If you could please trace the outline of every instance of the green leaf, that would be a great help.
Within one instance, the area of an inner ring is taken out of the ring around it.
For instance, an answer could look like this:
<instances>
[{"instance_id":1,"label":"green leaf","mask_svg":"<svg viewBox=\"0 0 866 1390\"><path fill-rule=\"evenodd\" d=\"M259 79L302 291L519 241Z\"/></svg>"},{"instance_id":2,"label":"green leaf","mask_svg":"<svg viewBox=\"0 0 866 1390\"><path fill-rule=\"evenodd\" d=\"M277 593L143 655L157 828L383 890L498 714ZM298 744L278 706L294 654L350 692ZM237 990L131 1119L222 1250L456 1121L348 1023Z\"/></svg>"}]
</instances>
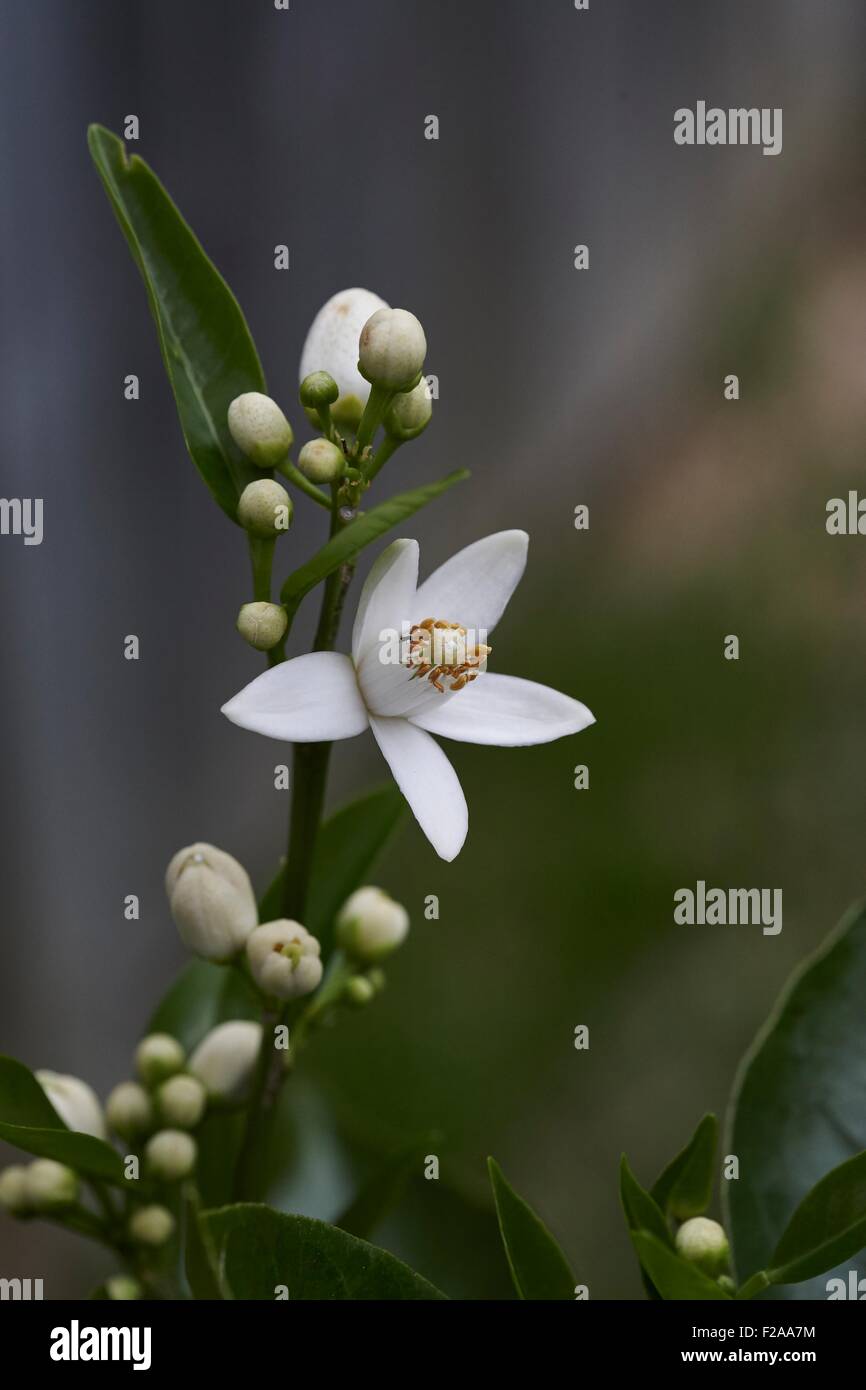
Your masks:
<instances>
[{"instance_id":1,"label":"green leaf","mask_svg":"<svg viewBox=\"0 0 866 1390\"><path fill-rule=\"evenodd\" d=\"M188 451L215 499L234 522L238 498L246 483L264 475L244 458L232 440L227 427L227 409L233 398L247 391L265 392L266 386L256 350L237 301L155 175L137 155L128 158L122 141L105 128L94 124L87 130L90 153L144 281Z\"/></svg>"},{"instance_id":2,"label":"green leaf","mask_svg":"<svg viewBox=\"0 0 866 1390\"><path fill-rule=\"evenodd\" d=\"M65 1163L83 1175L120 1183L124 1181L122 1159L109 1144L90 1135L69 1130L57 1114L35 1076L25 1065L10 1057L0 1055L0 1137L27 1153Z\"/></svg>"},{"instance_id":3,"label":"green leaf","mask_svg":"<svg viewBox=\"0 0 866 1390\"><path fill-rule=\"evenodd\" d=\"M356 1236L368 1237L400 1199L413 1169L419 1168L423 1157L441 1143L441 1134L430 1132L417 1138L390 1155L378 1166L336 1223L339 1228Z\"/></svg>"},{"instance_id":4,"label":"green leaf","mask_svg":"<svg viewBox=\"0 0 866 1390\"><path fill-rule=\"evenodd\" d=\"M721 1183L739 1276L744 1281L755 1271L770 1268L783 1231L801 1200L825 1175L866 1148L866 910L860 904L851 910L821 949L794 976L740 1068L729 1112L724 1150L739 1157L739 1180ZM787 1298L819 1298L827 1296L823 1282L784 1291ZM866 1261L857 1261L861 1275L866 1272Z\"/></svg>"},{"instance_id":5,"label":"green leaf","mask_svg":"<svg viewBox=\"0 0 866 1390\"><path fill-rule=\"evenodd\" d=\"M529 1205L511 1188L493 1157L487 1160L501 1236L515 1288L520 1298L526 1300L573 1300L576 1282L565 1256L556 1241Z\"/></svg>"},{"instance_id":6,"label":"green leaf","mask_svg":"<svg viewBox=\"0 0 866 1390\"><path fill-rule=\"evenodd\" d=\"M630 1234L643 1229L652 1233L664 1244L670 1248L674 1248L673 1240L666 1220L654 1197L640 1185L629 1167L626 1157L623 1154L620 1167L620 1197Z\"/></svg>"},{"instance_id":7,"label":"green leaf","mask_svg":"<svg viewBox=\"0 0 866 1390\"><path fill-rule=\"evenodd\" d=\"M656 1235L648 1231L636 1231L632 1238L642 1266L647 1272L663 1300L670 1301L695 1300L730 1300L730 1296L716 1283L695 1266L689 1263L663 1243Z\"/></svg>"},{"instance_id":8,"label":"green leaf","mask_svg":"<svg viewBox=\"0 0 866 1390\"><path fill-rule=\"evenodd\" d=\"M703 1116L690 1142L666 1167L652 1189L652 1195L660 1208L682 1221L703 1213L709 1205L712 1196L718 1138L718 1122L714 1113Z\"/></svg>"},{"instance_id":9,"label":"green leaf","mask_svg":"<svg viewBox=\"0 0 866 1390\"><path fill-rule=\"evenodd\" d=\"M445 1296L391 1254L321 1221L295 1215L287 1215L260 1204L241 1204L203 1213L200 1220L222 1275L223 1290L239 1300L275 1300L277 1287L286 1286L290 1301L329 1300L377 1301L441 1299Z\"/></svg>"},{"instance_id":10,"label":"green leaf","mask_svg":"<svg viewBox=\"0 0 866 1390\"><path fill-rule=\"evenodd\" d=\"M222 1300L225 1295L220 1277L218 1256L209 1230L199 1219L200 1213L199 1203L194 1188L190 1188L184 1199L184 1261L186 1277L195 1300Z\"/></svg>"},{"instance_id":11,"label":"green leaf","mask_svg":"<svg viewBox=\"0 0 866 1390\"><path fill-rule=\"evenodd\" d=\"M306 594L344 564L353 561L364 548L427 504L440 496L453 485L469 477L469 470L462 469L453 472L441 480L395 496L358 516L329 540L310 561L292 573L282 586L281 601L287 608L291 617Z\"/></svg>"},{"instance_id":12,"label":"green leaf","mask_svg":"<svg viewBox=\"0 0 866 1390\"><path fill-rule=\"evenodd\" d=\"M176 1038L189 1053L214 1026L230 1019L258 1019L261 1015L261 1003L252 986L238 970L195 959L183 968L153 1013L146 1032L166 1032Z\"/></svg>"},{"instance_id":13,"label":"green leaf","mask_svg":"<svg viewBox=\"0 0 866 1390\"><path fill-rule=\"evenodd\" d=\"M796 1283L819 1275L856 1255L866 1244L866 1151L845 1162L824 1177L807 1195L794 1213L771 1258L768 1276L772 1283Z\"/></svg>"}]
</instances>

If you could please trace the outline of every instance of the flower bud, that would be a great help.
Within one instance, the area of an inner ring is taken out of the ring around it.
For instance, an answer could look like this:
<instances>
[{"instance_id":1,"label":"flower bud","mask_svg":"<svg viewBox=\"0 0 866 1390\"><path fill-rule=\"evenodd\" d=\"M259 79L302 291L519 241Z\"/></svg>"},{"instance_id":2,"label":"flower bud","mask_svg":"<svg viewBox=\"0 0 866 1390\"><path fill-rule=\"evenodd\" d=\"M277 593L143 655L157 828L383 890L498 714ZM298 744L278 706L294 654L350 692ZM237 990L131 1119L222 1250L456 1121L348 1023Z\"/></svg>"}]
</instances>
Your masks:
<instances>
[{"instance_id":1,"label":"flower bud","mask_svg":"<svg viewBox=\"0 0 866 1390\"><path fill-rule=\"evenodd\" d=\"M424 331L418 319L411 313L403 309L381 308L367 320L360 334L358 367L361 374L368 381L393 389L413 383L424 364L427 347Z\"/></svg>"},{"instance_id":2,"label":"flower bud","mask_svg":"<svg viewBox=\"0 0 866 1390\"><path fill-rule=\"evenodd\" d=\"M311 993L320 983L323 970L320 954L320 942L295 921L283 919L256 928L247 940L247 957L253 978L264 993L282 1000L294 999Z\"/></svg>"},{"instance_id":3,"label":"flower bud","mask_svg":"<svg viewBox=\"0 0 866 1390\"><path fill-rule=\"evenodd\" d=\"M42 1070L35 1073L37 1079L59 1117L70 1130L89 1134L100 1139L106 1138L105 1121L100 1103L95 1093L89 1085L75 1077Z\"/></svg>"},{"instance_id":4,"label":"flower bud","mask_svg":"<svg viewBox=\"0 0 866 1390\"><path fill-rule=\"evenodd\" d=\"M372 1001L376 992L372 983L366 977L359 975L351 978L346 984L343 996L346 1002L354 1007L363 1007Z\"/></svg>"},{"instance_id":5,"label":"flower bud","mask_svg":"<svg viewBox=\"0 0 866 1390\"><path fill-rule=\"evenodd\" d=\"M145 1156L149 1172L160 1181L175 1182L187 1177L194 1170L197 1154L197 1149L194 1139L185 1131L174 1129L164 1129L153 1135L146 1145Z\"/></svg>"},{"instance_id":6,"label":"flower bud","mask_svg":"<svg viewBox=\"0 0 866 1390\"><path fill-rule=\"evenodd\" d=\"M258 919L256 899L247 873L234 857L206 843L200 842L179 851L172 859L166 872L166 887L172 914L184 944L197 955L216 962L224 962L232 958L241 948Z\"/></svg>"},{"instance_id":7,"label":"flower bud","mask_svg":"<svg viewBox=\"0 0 866 1390\"><path fill-rule=\"evenodd\" d=\"M291 524L293 513L293 503L286 489L273 479L261 478L248 484L241 495L238 505L238 520L244 528L260 539L271 539L287 531Z\"/></svg>"},{"instance_id":8,"label":"flower bud","mask_svg":"<svg viewBox=\"0 0 866 1390\"><path fill-rule=\"evenodd\" d=\"M328 373L338 385L339 397L330 409L332 418L340 427L356 430L371 388L358 371L358 341L363 326L375 311L388 306L380 297L362 288L352 288L335 294L319 311L309 330L301 356L300 377L305 381L311 374ZM316 412L304 404L314 425L318 422Z\"/></svg>"},{"instance_id":9,"label":"flower bud","mask_svg":"<svg viewBox=\"0 0 866 1390\"><path fill-rule=\"evenodd\" d=\"M37 1212L49 1212L63 1209L75 1203L78 1196L79 1185L76 1173L65 1165L50 1159L42 1158L29 1163L25 1171L25 1191L28 1206Z\"/></svg>"},{"instance_id":10,"label":"flower bud","mask_svg":"<svg viewBox=\"0 0 866 1390\"><path fill-rule=\"evenodd\" d=\"M15 1164L9 1166L0 1173L0 1206L11 1214L25 1214L30 1208L30 1200L28 1195L27 1170L24 1165Z\"/></svg>"},{"instance_id":11,"label":"flower bud","mask_svg":"<svg viewBox=\"0 0 866 1390\"><path fill-rule=\"evenodd\" d=\"M105 1283L105 1289L108 1299L112 1301L131 1301L141 1299L144 1291L141 1284L131 1276L122 1274L109 1277Z\"/></svg>"},{"instance_id":12,"label":"flower bud","mask_svg":"<svg viewBox=\"0 0 866 1390\"><path fill-rule=\"evenodd\" d=\"M406 909L379 888L368 886L354 892L340 910L337 919L337 940L348 955L364 963L372 963L388 955L400 945L408 933L409 919Z\"/></svg>"},{"instance_id":13,"label":"flower bud","mask_svg":"<svg viewBox=\"0 0 866 1390\"><path fill-rule=\"evenodd\" d=\"M280 605L262 601L245 603L240 610L237 621L237 630L246 641L258 651L268 651L279 643L286 632L288 621L286 610Z\"/></svg>"},{"instance_id":14,"label":"flower bud","mask_svg":"<svg viewBox=\"0 0 866 1390\"><path fill-rule=\"evenodd\" d=\"M298 456L298 467L305 476L313 482L322 483L334 482L342 476L345 469L346 461L341 448L324 438L317 438L304 445Z\"/></svg>"},{"instance_id":15,"label":"flower bud","mask_svg":"<svg viewBox=\"0 0 866 1390\"><path fill-rule=\"evenodd\" d=\"M317 412L321 408L330 407L338 400L340 393L339 385L327 371L313 371L301 381L299 396L301 404L308 410Z\"/></svg>"},{"instance_id":16,"label":"flower bud","mask_svg":"<svg viewBox=\"0 0 866 1390\"><path fill-rule=\"evenodd\" d=\"M256 392L249 392L239 396L232 401L228 410L228 427L234 441L243 454L256 465L264 469L276 468L287 457L293 441L293 431L281 409L269 396Z\"/></svg>"},{"instance_id":17,"label":"flower bud","mask_svg":"<svg viewBox=\"0 0 866 1390\"><path fill-rule=\"evenodd\" d=\"M153 1106L147 1091L135 1081L125 1081L114 1087L106 1102L106 1116L109 1126L113 1132L125 1139L132 1139L146 1132L153 1126Z\"/></svg>"},{"instance_id":18,"label":"flower bud","mask_svg":"<svg viewBox=\"0 0 866 1390\"><path fill-rule=\"evenodd\" d=\"M413 439L423 432L432 417L432 399L427 380L423 377L412 390L397 394L393 399L384 417L384 425L386 433L402 441Z\"/></svg>"},{"instance_id":19,"label":"flower bud","mask_svg":"<svg viewBox=\"0 0 866 1390\"><path fill-rule=\"evenodd\" d=\"M206 1108L206 1092L204 1086L196 1077L188 1075L178 1075L163 1083L157 1094L157 1101L162 1118L171 1126L181 1129L193 1129L200 1121Z\"/></svg>"},{"instance_id":20,"label":"flower bud","mask_svg":"<svg viewBox=\"0 0 866 1390\"><path fill-rule=\"evenodd\" d=\"M171 1238L175 1228L175 1221L171 1212L163 1206L153 1204L141 1208L135 1212L129 1220L128 1227L131 1237L138 1243L155 1247L162 1245Z\"/></svg>"},{"instance_id":21,"label":"flower bud","mask_svg":"<svg viewBox=\"0 0 866 1390\"><path fill-rule=\"evenodd\" d=\"M189 1070L204 1086L209 1099L227 1104L237 1104L245 1099L261 1046L262 1030L261 1025L252 1021L234 1020L217 1026L209 1032L194 1051L189 1062Z\"/></svg>"},{"instance_id":22,"label":"flower bud","mask_svg":"<svg viewBox=\"0 0 866 1390\"><path fill-rule=\"evenodd\" d=\"M155 1033L147 1036L139 1043L135 1054L136 1070L146 1086L155 1086L183 1068L186 1058L185 1050L174 1037L166 1033Z\"/></svg>"},{"instance_id":23,"label":"flower bud","mask_svg":"<svg viewBox=\"0 0 866 1390\"><path fill-rule=\"evenodd\" d=\"M695 1217L684 1222L677 1231L675 1241L677 1251L683 1258L699 1267L703 1272L714 1278L723 1272L727 1268L729 1256L729 1245L725 1231L719 1223L704 1217Z\"/></svg>"}]
</instances>

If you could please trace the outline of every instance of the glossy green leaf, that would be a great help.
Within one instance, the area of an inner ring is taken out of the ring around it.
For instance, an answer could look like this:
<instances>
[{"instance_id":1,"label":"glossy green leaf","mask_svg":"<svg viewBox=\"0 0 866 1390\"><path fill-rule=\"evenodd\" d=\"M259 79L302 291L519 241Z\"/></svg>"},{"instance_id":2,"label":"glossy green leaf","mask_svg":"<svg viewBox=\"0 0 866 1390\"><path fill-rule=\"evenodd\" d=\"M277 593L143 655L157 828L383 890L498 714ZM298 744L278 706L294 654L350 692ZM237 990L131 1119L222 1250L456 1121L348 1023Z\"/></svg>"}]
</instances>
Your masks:
<instances>
[{"instance_id":1,"label":"glossy green leaf","mask_svg":"<svg viewBox=\"0 0 866 1390\"><path fill-rule=\"evenodd\" d=\"M757 1270L768 1269L786 1226L805 1195L830 1172L866 1148L866 911L859 905L849 912L822 948L794 976L740 1068L728 1117L725 1151L739 1158L739 1180L721 1183L738 1274L743 1282ZM815 1284L802 1283L784 1289L785 1298L825 1298L825 1279ZM848 1266L866 1274L866 1262L861 1256Z\"/></svg>"},{"instance_id":2,"label":"glossy green leaf","mask_svg":"<svg viewBox=\"0 0 866 1390\"><path fill-rule=\"evenodd\" d=\"M525 1200L518 1195L508 1183L495 1160L488 1157L488 1166L500 1232L515 1288L520 1298L526 1300L574 1300L576 1281L565 1256L550 1232Z\"/></svg>"},{"instance_id":3,"label":"glossy green leaf","mask_svg":"<svg viewBox=\"0 0 866 1390\"><path fill-rule=\"evenodd\" d=\"M666 1301L698 1300L707 1301L729 1300L730 1296L721 1289L718 1284L693 1265L687 1262L654 1234L648 1231L636 1231L632 1238L642 1266L647 1272L662 1299Z\"/></svg>"},{"instance_id":4,"label":"glossy green leaf","mask_svg":"<svg viewBox=\"0 0 866 1390\"><path fill-rule=\"evenodd\" d=\"M0 1058L0 1137L29 1154L62 1162L74 1168L81 1174L118 1183L124 1181L122 1159L109 1144L90 1135L69 1130L57 1114L35 1076L26 1066L12 1058L4 1056Z\"/></svg>"},{"instance_id":5,"label":"glossy green leaf","mask_svg":"<svg viewBox=\"0 0 866 1390\"><path fill-rule=\"evenodd\" d=\"M652 1195L659 1207L682 1221L702 1214L709 1205L712 1197L718 1139L718 1122L715 1115L708 1114L703 1117L689 1143L666 1167L652 1189Z\"/></svg>"},{"instance_id":6,"label":"glossy green leaf","mask_svg":"<svg viewBox=\"0 0 866 1390\"><path fill-rule=\"evenodd\" d=\"M201 960L193 960L182 969L153 1013L147 1027L147 1032L166 1032L176 1038L189 1053L214 1026L230 1019L258 1019L261 1014L261 1003L251 984L235 969Z\"/></svg>"},{"instance_id":7,"label":"glossy green leaf","mask_svg":"<svg viewBox=\"0 0 866 1390\"><path fill-rule=\"evenodd\" d=\"M626 1157L623 1154L620 1167L620 1197L627 1224L631 1233L641 1230L650 1231L664 1244L673 1249L673 1240L666 1220L654 1197L640 1185L629 1167Z\"/></svg>"},{"instance_id":8,"label":"glossy green leaf","mask_svg":"<svg viewBox=\"0 0 866 1390\"><path fill-rule=\"evenodd\" d=\"M227 425L227 409L233 398L247 391L266 391L262 369L250 334L236 299L155 175L137 155L128 158L122 141L106 129L95 124L88 129L89 148L103 185L143 278L155 320L165 366L173 390L187 448L207 486L227 515L235 522L237 500L246 483L264 475L245 460L231 438Z\"/></svg>"},{"instance_id":9,"label":"glossy green leaf","mask_svg":"<svg viewBox=\"0 0 866 1390\"><path fill-rule=\"evenodd\" d=\"M772 1283L796 1283L816 1276L853 1257L866 1246L866 1151L840 1165L821 1180L807 1195L794 1213L771 1258L768 1274Z\"/></svg>"},{"instance_id":10,"label":"glossy green leaf","mask_svg":"<svg viewBox=\"0 0 866 1390\"><path fill-rule=\"evenodd\" d=\"M341 1229L354 1235L366 1238L372 1234L387 1215L398 1203L413 1171L420 1172L423 1158L441 1143L441 1134L430 1132L401 1147L382 1161L363 1185L352 1202L335 1224Z\"/></svg>"},{"instance_id":11,"label":"glossy green leaf","mask_svg":"<svg viewBox=\"0 0 866 1390\"><path fill-rule=\"evenodd\" d=\"M442 1299L444 1295L392 1255L326 1223L306 1217L282 1214L260 1204L240 1204L202 1213L200 1221L222 1275L223 1289L236 1299L274 1301L278 1287L286 1286L290 1302L317 1300L385 1301Z\"/></svg>"}]
</instances>

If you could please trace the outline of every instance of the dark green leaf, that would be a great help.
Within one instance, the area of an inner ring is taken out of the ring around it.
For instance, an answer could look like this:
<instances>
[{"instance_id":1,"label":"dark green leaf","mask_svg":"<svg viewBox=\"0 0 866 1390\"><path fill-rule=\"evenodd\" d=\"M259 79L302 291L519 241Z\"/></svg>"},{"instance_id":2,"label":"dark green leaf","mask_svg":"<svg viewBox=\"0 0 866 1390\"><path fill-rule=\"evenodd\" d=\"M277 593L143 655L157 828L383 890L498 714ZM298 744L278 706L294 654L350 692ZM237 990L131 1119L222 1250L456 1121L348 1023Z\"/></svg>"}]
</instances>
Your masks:
<instances>
[{"instance_id":1,"label":"dark green leaf","mask_svg":"<svg viewBox=\"0 0 866 1390\"><path fill-rule=\"evenodd\" d=\"M520 1298L526 1300L574 1300L576 1282L565 1256L549 1231L532 1209L511 1187L493 1158L488 1158L488 1165L500 1231L515 1288Z\"/></svg>"},{"instance_id":2,"label":"dark green leaf","mask_svg":"<svg viewBox=\"0 0 866 1390\"><path fill-rule=\"evenodd\" d=\"M702 1214L708 1206L712 1196L718 1138L718 1122L715 1115L707 1114L702 1119L689 1143L666 1167L652 1189L652 1194L658 1206L681 1221Z\"/></svg>"},{"instance_id":3,"label":"dark green leaf","mask_svg":"<svg viewBox=\"0 0 866 1390\"><path fill-rule=\"evenodd\" d=\"M88 1134L70 1131L57 1114L35 1076L25 1065L10 1057L0 1056L0 1137L27 1153L65 1163L84 1175L119 1182L124 1181L122 1160L109 1144Z\"/></svg>"},{"instance_id":4,"label":"dark green leaf","mask_svg":"<svg viewBox=\"0 0 866 1390\"><path fill-rule=\"evenodd\" d=\"M807 1195L794 1213L771 1258L768 1274L772 1283L796 1283L819 1275L856 1255L866 1244L866 1151L840 1165L821 1180Z\"/></svg>"},{"instance_id":5,"label":"dark green leaf","mask_svg":"<svg viewBox=\"0 0 866 1390\"><path fill-rule=\"evenodd\" d=\"M199 1221L199 1205L194 1190L189 1190L184 1199L184 1257L186 1277L195 1300L222 1300L224 1295L220 1279L218 1259L208 1227Z\"/></svg>"},{"instance_id":6,"label":"dark green leaf","mask_svg":"<svg viewBox=\"0 0 866 1390\"><path fill-rule=\"evenodd\" d=\"M721 1289L717 1283L673 1251L650 1231L639 1231L634 1233L632 1239L642 1265L664 1301L696 1300L729 1300L730 1296Z\"/></svg>"},{"instance_id":7,"label":"dark green leaf","mask_svg":"<svg viewBox=\"0 0 866 1390\"><path fill-rule=\"evenodd\" d=\"M146 1032L166 1032L175 1037L189 1053L214 1026L230 1019L258 1019L261 1014L261 1004L252 986L237 969L195 959L183 968L152 1015Z\"/></svg>"},{"instance_id":8,"label":"dark green leaf","mask_svg":"<svg viewBox=\"0 0 866 1390\"><path fill-rule=\"evenodd\" d=\"M336 1223L339 1228L354 1235L366 1238L371 1235L391 1209L398 1203L413 1170L419 1170L424 1156L441 1143L441 1135L431 1132L402 1147L386 1159L378 1166Z\"/></svg>"},{"instance_id":9,"label":"dark green leaf","mask_svg":"<svg viewBox=\"0 0 866 1390\"><path fill-rule=\"evenodd\" d=\"M122 141L105 128L94 124L88 129L88 148L143 279L156 323L162 355L174 394L187 448L207 486L228 516L236 522L237 499L246 483L264 474L247 462L233 443L227 427L227 409L233 398L247 391L266 391L258 356L238 303L155 175L137 155L128 158Z\"/></svg>"},{"instance_id":10,"label":"dark green leaf","mask_svg":"<svg viewBox=\"0 0 866 1390\"><path fill-rule=\"evenodd\" d=\"M277 1287L286 1286L290 1301L329 1300L375 1301L443 1299L443 1294L389 1253L319 1220L280 1213L263 1205L241 1204L203 1213L200 1220L212 1242L213 1255L222 1274L224 1290L238 1300L275 1300Z\"/></svg>"},{"instance_id":11,"label":"dark green leaf","mask_svg":"<svg viewBox=\"0 0 866 1390\"><path fill-rule=\"evenodd\" d=\"M620 1197L629 1232L632 1237L637 1230L645 1229L657 1235L663 1243L673 1248L673 1242L667 1222L654 1198L637 1182L623 1154L620 1169ZM655 1299L660 1297L645 1269L640 1269L648 1297Z\"/></svg>"}]
</instances>

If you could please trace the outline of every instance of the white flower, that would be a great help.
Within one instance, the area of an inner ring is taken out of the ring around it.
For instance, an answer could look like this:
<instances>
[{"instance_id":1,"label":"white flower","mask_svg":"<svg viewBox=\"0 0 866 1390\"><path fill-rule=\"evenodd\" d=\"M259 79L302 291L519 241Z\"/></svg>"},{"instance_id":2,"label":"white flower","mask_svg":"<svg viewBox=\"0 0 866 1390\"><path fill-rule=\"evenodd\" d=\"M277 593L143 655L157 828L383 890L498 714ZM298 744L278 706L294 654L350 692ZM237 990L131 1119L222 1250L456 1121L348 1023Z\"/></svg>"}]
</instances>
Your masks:
<instances>
[{"instance_id":1,"label":"white flower","mask_svg":"<svg viewBox=\"0 0 866 1390\"><path fill-rule=\"evenodd\" d=\"M262 1025L254 1021L234 1020L216 1026L207 1034L194 1051L189 1061L189 1070L204 1086L209 1098L231 1104L239 1102L245 1098L258 1056L262 1037Z\"/></svg>"},{"instance_id":2,"label":"white flower","mask_svg":"<svg viewBox=\"0 0 866 1390\"><path fill-rule=\"evenodd\" d=\"M595 721L590 711L576 700L538 683L486 671L487 637L500 618L525 568L528 536L521 530L494 533L460 551L418 586L419 547L414 540L397 540L377 559L363 588L353 629L351 657L332 652L314 652L279 664L253 681L223 707L223 713L240 727L289 742L320 742L356 736L369 727L424 833L442 858L451 861L461 850L468 828L468 810L457 775L431 734L466 742L506 746L538 744L577 732ZM438 664L423 659L431 654Z\"/></svg>"},{"instance_id":3,"label":"white flower","mask_svg":"<svg viewBox=\"0 0 866 1390\"><path fill-rule=\"evenodd\" d=\"M335 294L318 312L308 332L301 356L300 380L317 371L326 371L336 382L341 393L332 413L338 421L351 417L359 419L370 393L370 383L363 378L358 370L359 340L364 325L375 312L388 305L378 295L361 288L351 288Z\"/></svg>"},{"instance_id":4,"label":"white flower","mask_svg":"<svg viewBox=\"0 0 866 1390\"><path fill-rule=\"evenodd\" d=\"M37 1079L59 1117L70 1130L85 1133L101 1139L106 1138L106 1128L101 1105L95 1093L89 1085L76 1077L60 1074L47 1070L42 1070L35 1073Z\"/></svg>"},{"instance_id":5,"label":"white flower","mask_svg":"<svg viewBox=\"0 0 866 1390\"><path fill-rule=\"evenodd\" d=\"M261 990L268 995L284 1000L302 997L316 989L321 981L323 971L319 941L297 922L285 918L257 927L250 935L246 944L247 957L252 976Z\"/></svg>"},{"instance_id":6,"label":"white flower","mask_svg":"<svg viewBox=\"0 0 866 1390\"><path fill-rule=\"evenodd\" d=\"M258 918L255 895L246 871L232 856L204 842L198 842L179 851L170 861L166 874L166 889L172 914L184 944L201 957L218 962L227 961L241 949Z\"/></svg>"}]
</instances>

